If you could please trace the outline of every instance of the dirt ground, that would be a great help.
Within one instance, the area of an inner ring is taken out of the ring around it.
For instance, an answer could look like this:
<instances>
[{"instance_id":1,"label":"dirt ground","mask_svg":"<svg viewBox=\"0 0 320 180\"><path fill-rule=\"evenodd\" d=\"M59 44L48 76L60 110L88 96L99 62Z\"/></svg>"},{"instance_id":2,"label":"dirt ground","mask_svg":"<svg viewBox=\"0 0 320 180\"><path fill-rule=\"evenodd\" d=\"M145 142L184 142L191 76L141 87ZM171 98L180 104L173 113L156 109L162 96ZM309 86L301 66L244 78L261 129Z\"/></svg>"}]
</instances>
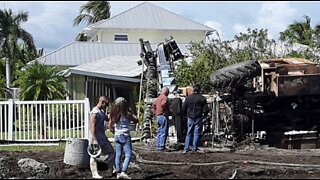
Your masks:
<instances>
[{"instance_id":1,"label":"dirt ground","mask_svg":"<svg viewBox=\"0 0 320 180\"><path fill-rule=\"evenodd\" d=\"M134 179L229 179L299 179L320 178L320 149L306 149L292 150L273 148L256 144L244 145L233 150L222 148L200 147L200 152L196 154L188 153L183 155L181 150L176 150L169 152L156 152L154 148L147 145L139 144L133 144L134 148L134 155L127 174ZM68 165L63 163L64 155L64 151L42 152L12 152L0 151L0 157L6 158L6 168L0 168L0 176L5 179L12 178L26 178L35 177L32 174L23 172L17 167L17 161L22 158L31 158L43 163L49 167L49 171L46 175L35 178L58 179L87 179L91 178L91 173L89 167L80 167ZM106 168L101 163L99 166L100 174L107 179L114 179L117 177L108 177Z\"/></svg>"}]
</instances>

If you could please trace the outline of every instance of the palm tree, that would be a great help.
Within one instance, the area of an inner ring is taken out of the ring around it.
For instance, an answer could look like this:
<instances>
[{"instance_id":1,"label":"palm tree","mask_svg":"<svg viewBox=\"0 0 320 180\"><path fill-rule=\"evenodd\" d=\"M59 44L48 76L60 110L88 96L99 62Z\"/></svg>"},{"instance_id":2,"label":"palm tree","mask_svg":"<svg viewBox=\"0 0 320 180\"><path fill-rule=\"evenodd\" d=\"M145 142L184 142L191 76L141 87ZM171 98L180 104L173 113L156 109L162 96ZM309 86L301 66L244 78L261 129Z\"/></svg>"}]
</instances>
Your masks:
<instances>
[{"instance_id":1,"label":"palm tree","mask_svg":"<svg viewBox=\"0 0 320 180\"><path fill-rule=\"evenodd\" d=\"M64 83L65 79L57 74L56 67L49 67L36 61L28 67L26 67L26 70L19 72L20 78L12 84L16 85L20 87L19 94L19 98L22 100L56 100L63 99L67 92L64 87ZM46 109L44 105L41 109L41 105L36 105L36 108L40 109L41 113L37 115L39 119L45 119L44 117L40 117L41 115L44 116L44 111L49 111L49 109ZM46 138L45 131L42 130L46 128L43 123L40 129L40 138Z\"/></svg>"},{"instance_id":2,"label":"palm tree","mask_svg":"<svg viewBox=\"0 0 320 180\"><path fill-rule=\"evenodd\" d=\"M290 24L284 32L280 32L280 40L284 41L288 41L290 43L298 43L306 45L308 45L308 46L312 44L312 37L314 33L314 31L311 26L311 19L309 16L305 15L304 17L305 21L303 22L296 22L292 24Z\"/></svg>"},{"instance_id":3,"label":"palm tree","mask_svg":"<svg viewBox=\"0 0 320 180\"><path fill-rule=\"evenodd\" d=\"M14 62L14 66L11 67L11 80L12 82L19 78L18 74L19 74L18 72L25 68L28 63L33 60L43 55L43 47L42 49L38 51L35 49L29 49L26 45L22 44L17 48L16 52L16 56Z\"/></svg>"},{"instance_id":4,"label":"palm tree","mask_svg":"<svg viewBox=\"0 0 320 180\"><path fill-rule=\"evenodd\" d=\"M313 29L311 26L311 19L310 17L305 15L304 17L305 21L301 22L296 22L288 26L286 30L284 32L280 32L280 40L285 41L286 45L286 46L291 48L290 53L286 54L286 56L296 57L310 59L316 62L320 61L319 51L320 45L320 24L316 25ZM297 51L293 51L292 48L293 43L298 43L304 45L308 46L304 48Z\"/></svg>"},{"instance_id":5,"label":"palm tree","mask_svg":"<svg viewBox=\"0 0 320 180\"><path fill-rule=\"evenodd\" d=\"M314 36L315 34L314 39L315 44L314 45L319 48L320 46L320 24L319 24L315 26L314 31Z\"/></svg>"},{"instance_id":6,"label":"palm tree","mask_svg":"<svg viewBox=\"0 0 320 180\"><path fill-rule=\"evenodd\" d=\"M7 65L6 69L7 75L7 87L11 82L11 69L18 60L19 62L19 57L21 52L20 45L23 44L27 47L28 50L33 51L36 49L32 35L25 30L21 28L21 23L28 21L28 12L20 11L16 14L13 13L11 9L5 10L0 10L0 44L1 52L0 57L6 60Z\"/></svg>"},{"instance_id":7,"label":"palm tree","mask_svg":"<svg viewBox=\"0 0 320 180\"><path fill-rule=\"evenodd\" d=\"M5 100L12 96L10 89L6 87L6 83L4 79L0 79L0 100Z\"/></svg>"},{"instance_id":8,"label":"palm tree","mask_svg":"<svg viewBox=\"0 0 320 180\"><path fill-rule=\"evenodd\" d=\"M56 67L50 67L35 61L35 63L31 65L24 71L20 72L20 78L13 83L20 87L20 96L19 96L21 100L50 100L63 99L67 92L64 86L65 79L61 76L57 74Z\"/></svg>"},{"instance_id":9,"label":"palm tree","mask_svg":"<svg viewBox=\"0 0 320 180\"><path fill-rule=\"evenodd\" d=\"M316 34L320 34L320 24L319 24L315 26L314 30Z\"/></svg>"},{"instance_id":10,"label":"palm tree","mask_svg":"<svg viewBox=\"0 0 320 180\"><path fill-rule=\"evenodd\" d=\"M87 25L97 22L104 19L108 19L110 16L111 15L110 10L111 7L109 1L88 1L88 2L80 7L80 12L78 16L73 20L74 24L73 23L74 26L78 25L82 22L86 22Z\"/></svg>"},{"instance_id":11,"label":"palm tree","mask_svg":"<svg viewBox=\"0 0 320 180\"><path fill-rule=\"evenodd\" d=\"M147 65L147 69L146 76L147 82L146 87L147 85L146 96L144 106L144 117L142 126L142 138L146 141L152 137L152 120L153 116L152 109L152 101L149 101L152 99L157 97L158 83L157 64L156 58L153 51L152 50L149 41L145 41L141 38L138 40L140 41L141 53L142 63L144 63Z\"/></svg>"}]
</instances>

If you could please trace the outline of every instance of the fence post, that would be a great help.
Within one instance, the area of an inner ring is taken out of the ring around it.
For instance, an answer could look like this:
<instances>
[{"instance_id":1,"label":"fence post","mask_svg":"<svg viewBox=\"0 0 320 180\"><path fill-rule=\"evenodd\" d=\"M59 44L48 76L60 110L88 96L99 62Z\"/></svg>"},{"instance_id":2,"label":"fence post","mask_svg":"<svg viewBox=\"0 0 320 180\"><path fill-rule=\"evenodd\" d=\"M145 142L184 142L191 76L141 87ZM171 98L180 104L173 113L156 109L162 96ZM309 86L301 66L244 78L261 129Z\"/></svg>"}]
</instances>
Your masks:
<instances>
[{"instance_id":1,"label":"fence post","mask_svg":"<svg viewBox=\"0 0 320 180\"><path fill-rule=\"evenodd\" d=\"M85 98L84 101L85 102L84 105L84 117L85 133L85 137L83 138L88 139L89 137L89 121L90 111L90 107L89 98Z\"/></svg>"},{"instance_id":2,"label":"fence post","mask_svg":"<svg viewBox=\"0 0 320 180\"><path fill-rule=\"evenodd\" d=\"M13 99L9 99L8 102L8 109L9 107L8 112L8 140L13 140L13 116L14 118L13 113L14 103Z\"/></svg>"}]
</instances>

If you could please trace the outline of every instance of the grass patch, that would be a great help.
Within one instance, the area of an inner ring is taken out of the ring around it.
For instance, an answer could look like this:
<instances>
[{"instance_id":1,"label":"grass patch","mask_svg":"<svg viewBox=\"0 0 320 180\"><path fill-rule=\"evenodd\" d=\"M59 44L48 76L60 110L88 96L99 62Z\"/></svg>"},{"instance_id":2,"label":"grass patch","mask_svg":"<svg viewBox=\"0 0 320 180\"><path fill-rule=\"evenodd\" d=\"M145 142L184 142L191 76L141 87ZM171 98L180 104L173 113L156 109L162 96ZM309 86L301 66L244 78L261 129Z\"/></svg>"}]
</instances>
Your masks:
<instances>
[{"instance_id":1,"label":"grass patch","mask_svg":"<svg viewBox=\"0 0 320 180\"><path fill-rule=\"evenodd\" d=\"M83 137L84 132L78 130L72 131L74 130L56 130L54 131L47 131L46 135L48 139L48 140L53 139L68 139L69 137L72 138L79 138ZM27 131L21 132L17 131L19 132L13 132L13 134L12 135L14 140L35 140L40 138L40 134L38 133L37 135L35 131ZM143 134L142 133L141 131L130 131L131 137L139 137ZM113 134L111 131L107 130L106 129L105 133L108 138L113 138ZM3 132L1 133L0 134L0 138L1 136L4 140L7 136L8 138L8 133Z\"/></svg>"},{"instance_id":2,"label":"grass patch","mask_svg":"<svg viewBox=\"0 0 320 180\"><path fill-rule=\"evenodd\" d=\"M56 151L65 150L65 142L61 142L57 145L52 145L38 144L40 145L35 144L35 143L31 145L18 145L4 146L0 146L0 151Z\"/></svg>"},{"instance_id":3,"label":"grass patch","mask_svg":"<svg viewBox=\"0 0 320 180\"><path fill-rule=\"evenodd\" d=\"M1 143L0 146L0 151L15 151L19 152L24 151L36 151L34 152L43 151L64 151L65 149L65 143L64 141L60 142L52 142L51 144L49 141L47 146L45 143L29 143L28 145L28 142L23 145L15 144L14 145L6 144L5 146L1 146ZM142 132L138 131L131 131L131 137L141 137ZM106 136L109 138L113 138L113 134L109 131L106 131ZM54 144L59 144L57 145L53 145ZM51 145L49 145L50 143Z\"/></svg>"}]
</instances>

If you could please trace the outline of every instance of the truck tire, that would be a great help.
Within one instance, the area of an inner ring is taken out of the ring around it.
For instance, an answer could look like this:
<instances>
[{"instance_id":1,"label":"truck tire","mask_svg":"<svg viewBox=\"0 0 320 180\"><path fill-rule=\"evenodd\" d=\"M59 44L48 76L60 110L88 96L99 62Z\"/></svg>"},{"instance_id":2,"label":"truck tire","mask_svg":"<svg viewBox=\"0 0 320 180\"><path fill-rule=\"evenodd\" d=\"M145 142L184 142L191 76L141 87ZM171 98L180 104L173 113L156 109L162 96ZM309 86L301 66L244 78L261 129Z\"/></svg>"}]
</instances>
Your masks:
<instances>
[{"instance_id":1,"label":"truck tire","mask_svg":"<svg viewBox=\"0 0 320 180\"><path fill-rule=\"evenodd\" d=\"M224 89L229 87L232 88L239 86L244 85L247 81L248 80L260 75L261 73L261 67L258 61L256 60L247 60L249 61L245 61L222 68L216 71L210 75L210 79L213 83L214 88L219 89L221 88Z\"/></svg>"}]
</instances>

